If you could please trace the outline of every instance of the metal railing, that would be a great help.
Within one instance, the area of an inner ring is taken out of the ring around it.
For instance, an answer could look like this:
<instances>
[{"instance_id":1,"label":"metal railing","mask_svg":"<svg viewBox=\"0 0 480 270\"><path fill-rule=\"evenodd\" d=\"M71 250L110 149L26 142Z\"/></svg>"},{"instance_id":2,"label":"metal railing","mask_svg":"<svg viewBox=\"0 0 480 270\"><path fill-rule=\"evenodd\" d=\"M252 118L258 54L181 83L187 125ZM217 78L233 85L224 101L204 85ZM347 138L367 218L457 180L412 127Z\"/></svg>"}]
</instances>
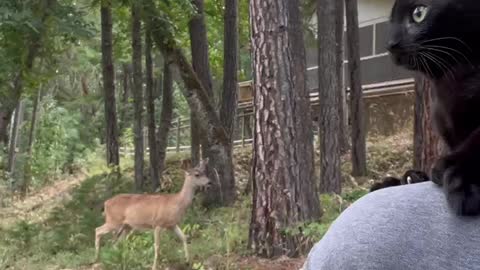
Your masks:
<instances>
[{"instance_id":1,"label":"metal railing","mask_svg":"<svg viewBox=\"0 0 480 270\"><path fill-rule=\"evenodd\" d=\"M245 147L253 143L253 100L247 100L238 104L239 113L236 117L236 122L234 134L235 135L233 144L235 148L240 147ZM402 80L373 84L363 86L364 96L366 98L372 98L409 93L414 91L414 79L405 79L407 80ZM182 152L190 150L190 118L178 118L173 121L169 136L169 143L167 148L167 152ZM319 96L318 91L314 90L310 94L310 102L312 106L318 105L319 101ZM133 155L133 148L125 147L121 149L121 155ZM145 145L149 145L147 144L148 137L145 130ZM144 151L148 153L149 149L147 146ZM349 90L347 87L347 98L349 94Z\"/></svg>"}]
</instances>

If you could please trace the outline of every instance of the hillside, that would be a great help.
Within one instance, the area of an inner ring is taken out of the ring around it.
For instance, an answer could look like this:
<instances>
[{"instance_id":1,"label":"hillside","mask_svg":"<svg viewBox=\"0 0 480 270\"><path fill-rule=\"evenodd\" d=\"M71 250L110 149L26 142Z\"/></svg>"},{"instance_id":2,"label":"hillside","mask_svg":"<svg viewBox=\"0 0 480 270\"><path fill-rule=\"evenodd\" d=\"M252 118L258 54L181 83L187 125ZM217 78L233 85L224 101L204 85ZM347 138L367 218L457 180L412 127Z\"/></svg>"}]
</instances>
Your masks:
<instances>
[{"instance_id":1,"label":"hillside","mask_svg":"<svg viewBox=\"0 0 480 270\"><path fill-rule=\"evenodd\" d=\"M126 241L113 245L107 240L102 251L103 268L92 265L94 228L103 223L101 211L102 202L111 195L107 188L113 186L113 193L128 192L132 184L131 168L127 167L118 181L106 172L92 170L86 173L68 177L51 185L36 191L23 201L11 200L6 207L0 209L0 269L142 269L149 269L153 256L153 238L151 233L138 233L133 235ZM301 266L303 259L279 258L273 261L252 257L247 247L251 198L244 194L249 175L251 152L247 150L237 150L235 154L236 173L239 198L233 207L208 210L201 208L197 203L202 194L198 194L181 227L188 236L195 269L296 269ZM410 166L411 154L409 133L387 138L378 138L369 142L369 167L372 168L371 178L363 179L354 179L347 177L341 199L323 194L321 200L324 213L321 222L308 224L303 231L305 242L318 241L338 214L351 203L365 194L368 187L374 179L386 174L399 174ZM172 233L164 233L161 245L161 258L164 269L185 269L181 244ZM183 180L180 165L184 155L176 154L168 157L168 176L164 182L163 192L173 192L178 190ZM343 168L346 177L349 166L345 161Z\"/></svg>"}]
</instances>

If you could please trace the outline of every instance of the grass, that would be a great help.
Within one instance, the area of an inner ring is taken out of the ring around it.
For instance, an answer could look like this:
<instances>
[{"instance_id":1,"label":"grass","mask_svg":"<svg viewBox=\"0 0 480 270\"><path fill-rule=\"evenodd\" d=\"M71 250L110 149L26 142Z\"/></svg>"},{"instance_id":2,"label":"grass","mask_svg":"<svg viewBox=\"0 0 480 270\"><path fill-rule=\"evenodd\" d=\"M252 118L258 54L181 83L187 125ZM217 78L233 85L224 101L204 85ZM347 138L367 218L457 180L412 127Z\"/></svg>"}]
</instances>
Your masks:
<instances>
[{"instance_id":1,"label":"grass","mask_svg":"<svg viewBox=\"0 0 480 270\"><path fill-rule=\"evenodd\" d=\"M93 243L94 229L104 223L101 211L102 202L109 197L111 193L127 192L130 187L130 178L126 176L117 181L107 174L100 174L89 178L73 191L71 200L53 210L42 224L38 224L21 221L10 227L0 231L0 255L4 255L0 261L0 269L31 269L48 269L53 266L61 268L73 268L90 264L94 254ZM193 261L199 265L213 255L227 256L232 253L243 255L246 251L246 242L248 231L249 209L250 205L248 198L241 198L234 207L226 208L219 208L208 212L194 203L185 218L182 227L190 242L190 251L193 256ZM102 253L102 261L105 269L146 269L150 267L153 259L153 240L152 233L138 233L131 236L129 241L122 241L115 245L106 240ZM184 259L182 244L173 233L166 232L162 235L161 252L164 264L174 264L183 263ZM172 189L178 189L181 183L180 179L181 171L171 172L175 183ZM113 186L114 190L110 192L106 187Z\"/></svg>"},{"instance_id":2,"label":"grass","mask_svg":"<svg viewBox=\"0 0 480 270\"><path fill-rule=\"evenodd\" d=\"M0 269L26 269L30 270L51 269L89 269L94 255L94 229L103 223L101 209L103 201L114 194L131 191L132 185L132 161L126 161L121 165L125 169L120 179L113 178L101 164L96 156L88 160L90 176L71 192L70 199L62 202L37 223L19 220L14 226L0 228ZM251 255L247 249L248 231L250 216L251 198L241 195L234 206L207 211L198 205L197 199L188 211L181 226L190 241L189 249L194 263L193 269L257 269L252 267L237 264L241 257ZM114 245L105 236L101 256L104 269L150 269L153 258L153 233L135 233L126 241L122 241ZM372 170L370 177L376 178L386 173L398 174L410 165L411 155L408 142L409 133L399 137L378 139L369 143L369 166ZM321 221L302 225L300 230L292 229L291 233L300 233L302 238L311 243L321 239L331 224L345 208L368 192L366 188L345 185L342 196L320 195L323 214ZM160 252L162 267L184 265L184 258L182 244L173 233L165 232L162 236ZM169 156L167 163L171 184L164 187L164 192L174 192L179 190L183 181L183 173L179 166L185 155L181 154ZM236 176L244 185L249 173L250 151L243 151L236 154ZM274 268L258 268L261 269L281 269L268 263L264 265ZM344 162L344 176L349 168L348 162Z\"/></svg>"},{"instance_id":3,"label":"grass","mask_svg":"<svg viewBox=\"0 0 480 270\"><path fill-rule=\"evenodd\" d=\"M101 212L101 202L108 197L106 188L112 180L106 175L97 175L85 180L81 186L73 192L71 200L66 204L56 208L42 224L38 224L21 221L11 228L0 231L0 254L3 259L0 260L0 269L28 269L51 269L76 268L91 264L94 253L93 242L94 229L103 223ZM208 263L210 257L219 256L228 259L216 261L215 269L227 269L227 266L233 267L228 260L232 255L239 256L249 255L247 244L251 202L249 198L241 197L233 207L216 209L208 211L195 204L188 212L182 224L182 229L188 237L190 244L189 250L193 257L193 262L200 268ZM150 269L153 257L153 233L136 233L127 240L114 245L109 241L104 241L101 256L104 269ZM322 202L324 213L321 223L310 223L305 232L306 236L315 241L319 240L334 219L339 215L346 205L339 205L332 196L322 194ZM184 262L183 246L173 233L165 232L162 236L161 251L162 265L178 265ZM124 191L128 179L122 179L114 191L116 193ZM357 198L351 193L347 193L342 197L350 202Z\"/></svg>"}]
</instances>

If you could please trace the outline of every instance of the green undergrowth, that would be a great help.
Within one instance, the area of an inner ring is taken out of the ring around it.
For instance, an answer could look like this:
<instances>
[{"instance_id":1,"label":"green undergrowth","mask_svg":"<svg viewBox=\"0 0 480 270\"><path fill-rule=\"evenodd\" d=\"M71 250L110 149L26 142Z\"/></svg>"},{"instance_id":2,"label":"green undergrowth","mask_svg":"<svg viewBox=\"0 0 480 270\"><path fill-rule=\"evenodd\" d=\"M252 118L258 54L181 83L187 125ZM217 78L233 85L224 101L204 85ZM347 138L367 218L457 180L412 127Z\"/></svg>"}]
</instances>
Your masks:
<instances>
[{"instance_id":1,"label":"green undergrowth","mask_svg":"<svg viewBox=\"0 0 480 270\"><path fill-rule=\"evenodd\" d=\"M73 191L71 200L61 206L54 209L42 224L33 224L23 221L0 231L0 269L52 269L75 268L91 264L94 253L94 230L103 223L102 209L103 201L115 194L129 191L131 187L131 177L125 177L117 178L107 174L98 174L87 179L78 188ZM250 202L247 198L241 198L233 207L207 210L199 206L197 198L187 213L181 226L188 238L190 243L189 249L194 261L200 267L205 260L214 255L227 256L233 254L245 254L247 243ZM153 238L152 233L145 232L132 234L127 241L123 241L113 244L110 237L105 237L101 257L104 269L148 269L151 265L153 258ZM167 231L162 234L161 247L161 253L162 263L166 265L184 262L183 246L173 233ZM170 175L174 183L170 188L172 193L181 187L183 173L179 170L170 170Z\"/></svg>"},{"instance_id":2,"label":"green undergrowth","mask_svg":"<svg viewBox=\"0 0 480 270\"><path fill-rule=\"evenodd\" d=\"M114 194L129 191L131 179L127 177L115 178L107 174L99 174L84 181L81 186L74 190L70 201L54 210L42 224L33 224L22 221L11 227L0 231L0 269L79 269L92 263L94 252L94 229L103 223L103 217L101 213L102 202L111 195L110 186ZM241 197L233 207L207 210L198 205L198 200L194 201L181 226L190 241L189 249L196 269L205 269L204 265L208 263L208 259L214 256L229 258L233 255L238 256L248 255L247 245L251 203L249 198ZM133 233L127 240L113 244L110 237L104 237L101 259L104 269L150 269L153 258L153 233ZM327 230L330 224L349 204L365 193L353 191L344 194L340 203L335 196L321 195L323 213L322 222L308 224L302 234L313 241L319 240ZM167 231L162 234L160 257L163 265L176 265L184 263L182 244L173 233ZM228 259L218 261L215 269L227 269ZM180 183L179 172L173 175L177 184L172 189L178 189Z\"/></svg>"},{"instance_id":3,"label":"green undergrowth","mask_svg":"<svg viewBox=\"0 0 480 270\"><path fill-rule=\"evenodd\" d=\"M93 155L86 162L90 176L71 192L70 200L63 202L38 223L19 221L13 226L0 228L0 269L26 269L30 270L43 269L91 269L94 253L94 229L103 224L102 207L105 200L115 194L131 191L133 186L133 161L124 158L121 165L123 169L121 178L107 172L103 160ZM198 205L200 198L196 198L187 213L181 226L189 240L189 248L194 265L193 269L210 269L213 258L217 258L213 269L235 269L235 258L250 255L247 246L251 204L251 198L247 196L240 196L234 206L207 210ZM128 240L113 244L110 237L104 237L101 259L104 269L150 269L153 258L153 236L151 232L132 234ZM381 177L387 173L397 174L410 166L411 152L408 141L409 134L396 137L379 139L369 143L369 168L371 168L371 177ZM298 234L307 243L315 242L321 239L337 216L352 203L367 193L368 186L346 186L341 196L321 195L322 217L320 221L300 225L296 228L289 228L287 233ZM182 244L172 232L163 232L161 239L161 260L163 267L185 264ZM164 182L163 192L169 193L179 191L183 182L182 160L188 157L184 152L168 156L167 160L168 176ZM250 163L249 151L242 154L237 153L235 163L238 181L247 177ZM344 175L348 172L348 162L344 162ZM100 158L104 149L97 149Z\"/></svg>"}]
</instances>

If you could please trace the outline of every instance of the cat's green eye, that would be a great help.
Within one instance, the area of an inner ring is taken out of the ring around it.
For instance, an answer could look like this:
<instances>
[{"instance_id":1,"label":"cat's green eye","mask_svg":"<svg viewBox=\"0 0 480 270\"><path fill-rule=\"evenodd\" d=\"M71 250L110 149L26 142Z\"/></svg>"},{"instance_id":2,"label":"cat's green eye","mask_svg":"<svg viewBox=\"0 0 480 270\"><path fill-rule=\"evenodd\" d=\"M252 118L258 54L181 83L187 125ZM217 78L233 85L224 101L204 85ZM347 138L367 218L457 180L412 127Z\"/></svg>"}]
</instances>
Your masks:
<instances>
[{"instance_id":1,"label":"cat's green eye","mask_svg":"<svg viewBox=\"0 0 480 270\"><path fill-rule=\"evenodd\" d=\"M420 23L424 21L427 15L428 11L428 7L424 6L417 6L414 10L412 14L412 18L415 23Z\"/></svg>"}]
</instances>

